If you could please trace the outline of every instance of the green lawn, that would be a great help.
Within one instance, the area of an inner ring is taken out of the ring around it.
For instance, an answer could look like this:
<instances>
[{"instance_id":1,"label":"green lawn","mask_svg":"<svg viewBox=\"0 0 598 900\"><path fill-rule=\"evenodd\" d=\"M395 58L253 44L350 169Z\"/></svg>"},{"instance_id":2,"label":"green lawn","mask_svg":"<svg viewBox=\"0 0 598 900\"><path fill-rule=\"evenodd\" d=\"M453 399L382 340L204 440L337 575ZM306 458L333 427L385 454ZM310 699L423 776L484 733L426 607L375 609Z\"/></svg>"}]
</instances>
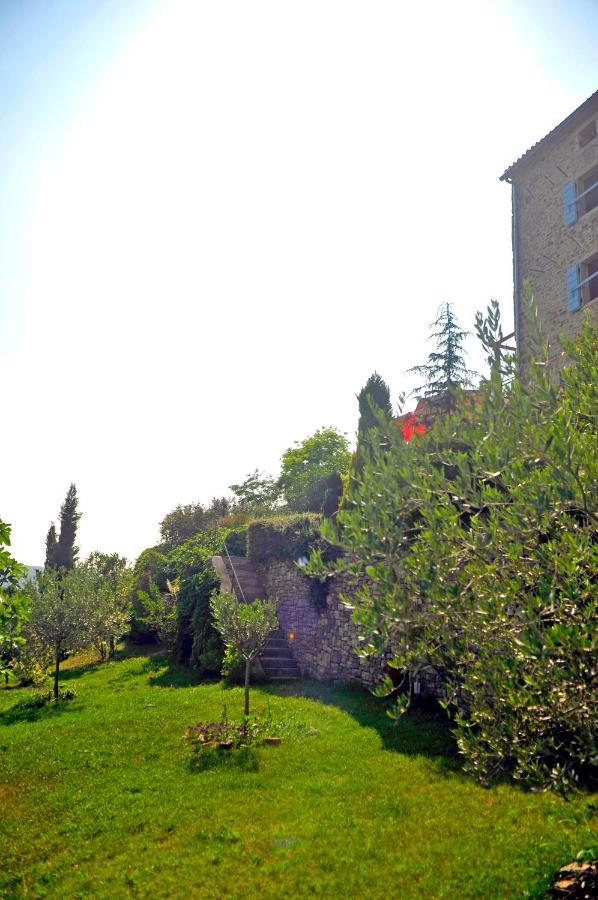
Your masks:
<instances>
[{"instance_id":1,"label":"green lawn","mask_svg":"<svg viewBox=\"0 0 598 900\"><path fill-rule=\"evenodd\" d=\"M225 703L232 719L242 711L242 690L214 682L197 684L185 673L169 670L163 658L138 656L101 666L68 670L62 683L77 690L77 700L32 713L17 705L30 692L23 689L0 690L0 897L323 897L451 898L542 897L554 870L591 844L591 797L566 802L554 796L529 794L506 784L485 790L460 772L449 738L438 723L417 714L392 727L381 702L360 691L308 682L252 690L253 710L264 711L269 702L275 720L286 722L282 746L260 748L248 756L223 754L219 765L194 770L182 735L190 722L219 718Z\"/></svg>"}]
</instances>

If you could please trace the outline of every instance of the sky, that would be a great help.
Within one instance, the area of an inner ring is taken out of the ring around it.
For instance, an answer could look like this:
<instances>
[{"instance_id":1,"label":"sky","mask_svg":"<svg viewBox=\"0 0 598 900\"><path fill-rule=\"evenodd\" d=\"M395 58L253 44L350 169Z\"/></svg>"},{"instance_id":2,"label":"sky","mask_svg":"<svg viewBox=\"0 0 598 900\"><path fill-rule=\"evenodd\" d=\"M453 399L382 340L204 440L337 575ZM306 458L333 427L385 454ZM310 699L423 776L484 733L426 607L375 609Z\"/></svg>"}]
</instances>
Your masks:
<instances>
[{"instance_id":1,"label":"sky","mask_svg":"<svg viewBox=\"0 0 598 900\"><path fill-rule=\"evenodd\" d=\"M507 329L513 325L509 187L497 180L506 167L596 90L598 7L593 0L434 0L425 4L378 0L251 0L1 0L0 11L0 376L3 431L0 459L0 519L12 523L13 555L28 565L43 563L45 535L73 481L79 492L81 557L94 550L117 551L131 559L159 539L159 520L179 503L208 502L256 468L275 476L283 450L324 426L335 426L353 440L357 424L356 395L374 369L388 381L394 401L417 386L406 370L430 353L429 326L441 301L450 301L463 326L472 330L475 311L498 299ZM484 364L472 337L469 363L480 371Z\"/></svg>"}]
</instances>

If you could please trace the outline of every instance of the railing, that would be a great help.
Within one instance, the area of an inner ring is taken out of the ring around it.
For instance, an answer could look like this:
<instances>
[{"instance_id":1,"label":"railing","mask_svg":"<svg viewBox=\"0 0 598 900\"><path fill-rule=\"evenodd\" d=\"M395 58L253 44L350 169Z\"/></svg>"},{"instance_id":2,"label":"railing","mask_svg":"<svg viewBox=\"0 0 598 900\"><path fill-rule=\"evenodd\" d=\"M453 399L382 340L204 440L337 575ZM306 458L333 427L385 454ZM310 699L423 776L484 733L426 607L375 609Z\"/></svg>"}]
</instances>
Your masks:
<instances>
[{"instance_id":1,"label":"railing","mask_svg":"<svg viewBox=\"0 0 598 900\"><path fill-rule=\"evenodd\" d=\"M239 579L231 559L225 540L224 542L224 546L230 567L235 579L243 602L247 602L241 585Z\"/></svg>"}]
</instances>

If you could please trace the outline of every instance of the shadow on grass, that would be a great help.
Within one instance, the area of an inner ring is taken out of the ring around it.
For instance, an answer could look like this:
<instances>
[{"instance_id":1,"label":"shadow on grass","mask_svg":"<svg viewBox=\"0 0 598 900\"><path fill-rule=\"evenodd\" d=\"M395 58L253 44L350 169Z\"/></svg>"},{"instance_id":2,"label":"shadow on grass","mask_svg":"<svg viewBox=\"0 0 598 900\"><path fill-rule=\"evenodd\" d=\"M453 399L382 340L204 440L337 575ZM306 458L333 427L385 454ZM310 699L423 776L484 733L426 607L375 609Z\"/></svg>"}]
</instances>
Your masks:
<instances>
[{"instance_id":1,"label":"shadow on grass","mask_svg":"<svg viewBox=\"0 0 598 900\"><path fill-rule=\"evenodd\" d=\"M164 655L156 655L147 660L147 669L150 673L149 682L151 686L171 688L183 688L204 684L215 683L221 679L217 676L206 676L191 668L173 663Z\"/></svg>"},{"instance_id":2,"label":"shadow on grass","mask_svg":"<svg viewBox=\"0 0 598 900\"><path fill-rule=\"evenodd\" d=\"M118 647L115 653L110 659L102 660L99 656L78 664L72 665L68 659L61 665L60 674L60 681L76 679L87 672L104 667L108 664L138 658L162 658L164 651L158 644L135 644L131 642L127 642Z\"/></svg>"},{"instance_id":3,"label":"shadow on grass","mask_svg":"<svg viewBox=\"0 0 598 900\"><path fill-rule=\"evenodd\" d=\"M439 769L450 771L460 771L461 762L447 716L437 704L421 704L394 721L387 714L393 707L393 701L375 698L363 689L357 686L334 684L305 679L298 682L292 682L254 686L253 690L265 695L303 697L323 704L337 707L348 714L362 726L376 730L382 739L384 749L410 756L424 756L434 759Z\"/></svg>"},{"instance_id":4,"label":"shadow on grass","mask_svg":"<svg viewBox=\"0 0 598 900\"><path fill-rule=\"evenodd\" d=\"M0 715L0 725L10 725L28 722L34 722L42 720L51 720L67 712L76 712L80 711L81 707L73 707L73 700L67 700L49 703L41 707L31 706L28 699L26 699L18 702Z\"/></svg>"},{"instance_id":5,"label":"shadow on grass","mask_svg":"<svg viewBox=\"0 0 598 900\"><path fill-rule=\"evenodd\" d=\"M257 772L259 768L258 756L252 747L240 747L240 748L227 750L207 748L200 751L193 751L188 767L191 773L198 773L218 769L252 772Z\"/></svg>"}]
</instances>

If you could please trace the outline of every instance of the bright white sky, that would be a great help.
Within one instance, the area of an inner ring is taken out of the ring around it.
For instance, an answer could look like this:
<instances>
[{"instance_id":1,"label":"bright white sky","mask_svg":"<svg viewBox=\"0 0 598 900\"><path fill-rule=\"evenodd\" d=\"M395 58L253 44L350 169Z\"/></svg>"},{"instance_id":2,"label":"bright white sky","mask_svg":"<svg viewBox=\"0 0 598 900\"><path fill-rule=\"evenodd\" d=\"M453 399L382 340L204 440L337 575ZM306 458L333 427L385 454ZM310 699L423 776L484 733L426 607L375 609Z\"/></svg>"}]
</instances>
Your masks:
<instances>
[{"instance_id":1,"label":"bright white sky","mask_svg":"<svg viewBox=\"0 0 598 900\"><path fill-rule=\"evenodd\" d=\"M178 503L209 500L256 467L275 475L282 450L326 424L354 435L357 419L355 395L373 370L381 372L396 396L415 385L405 370L428 355L427 328L441 300L452 300L464 326L494 296L511 325L510 191L498 178L506 166L595 91L598 9L592 0L469 0L420 3L337 0L221 0L127 0L12 0L0 9L1 144L0 305L3 441L0 474L0 518L13 524L13 553L26 564L43 563L45 535L72 480L77 485L82 513L80 551L117 550L131 559L158 539L158 521Z\"/></svg>"}]
</instances>

